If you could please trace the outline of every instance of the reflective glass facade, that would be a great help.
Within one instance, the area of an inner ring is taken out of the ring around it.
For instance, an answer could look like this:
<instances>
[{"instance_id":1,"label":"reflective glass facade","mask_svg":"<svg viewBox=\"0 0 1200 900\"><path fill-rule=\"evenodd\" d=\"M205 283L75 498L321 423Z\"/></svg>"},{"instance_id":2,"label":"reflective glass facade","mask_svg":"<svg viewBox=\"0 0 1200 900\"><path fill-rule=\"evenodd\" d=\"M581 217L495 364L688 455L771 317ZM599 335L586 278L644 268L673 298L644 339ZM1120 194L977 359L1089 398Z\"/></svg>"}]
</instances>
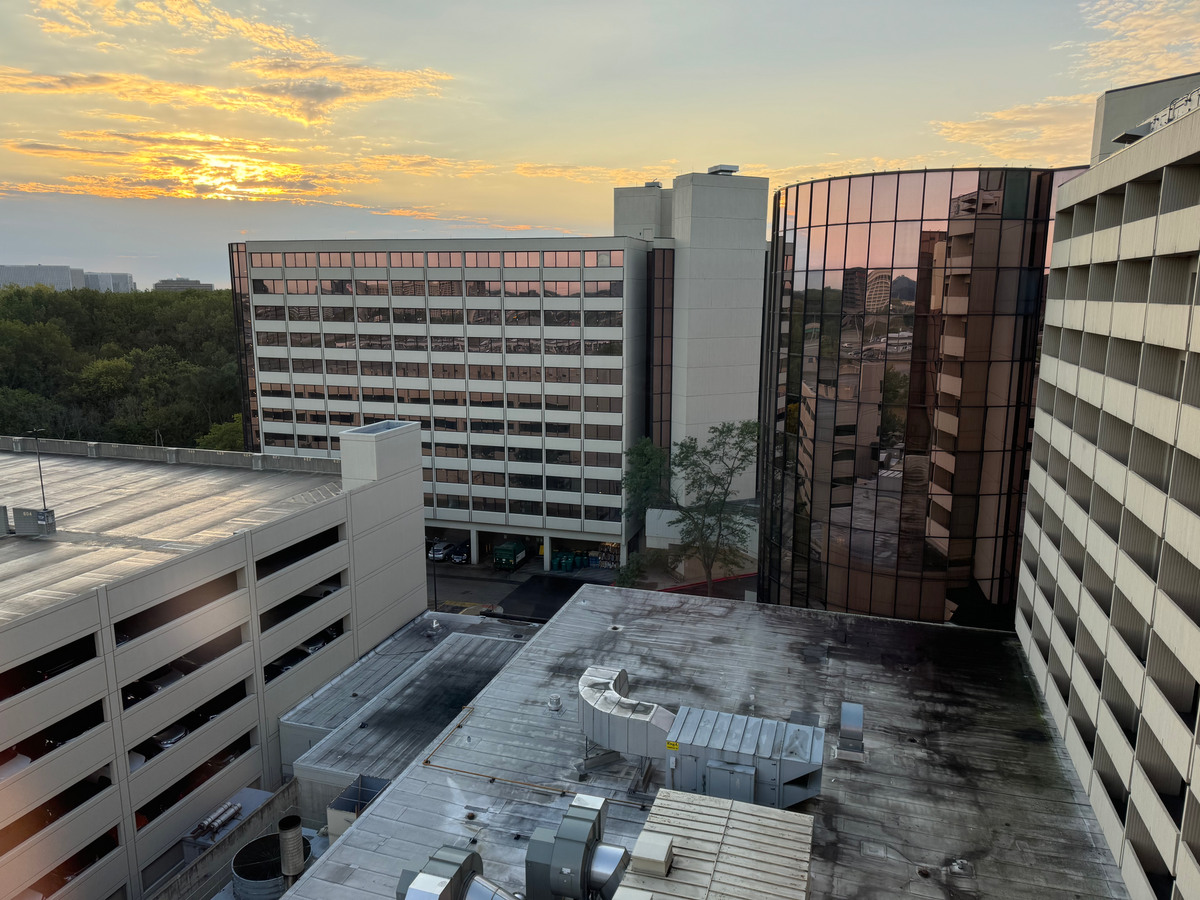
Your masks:
<instances>
[{"instance_id":1,"label":"reflective glass facade","mask_svg":"<svg viewBox=\"0 0 1200 900\"><path fill-rule=\"evenodd\" d=\"M894 173L827 179L777 191L766 290L760 419L764 437L758 477L764 519L761 530L759 601L933 621L948 620L959 606L979 611L1014 601L1053 194L1057 184L1079 171L964 169Z\"/></svg>"}]
</instances>

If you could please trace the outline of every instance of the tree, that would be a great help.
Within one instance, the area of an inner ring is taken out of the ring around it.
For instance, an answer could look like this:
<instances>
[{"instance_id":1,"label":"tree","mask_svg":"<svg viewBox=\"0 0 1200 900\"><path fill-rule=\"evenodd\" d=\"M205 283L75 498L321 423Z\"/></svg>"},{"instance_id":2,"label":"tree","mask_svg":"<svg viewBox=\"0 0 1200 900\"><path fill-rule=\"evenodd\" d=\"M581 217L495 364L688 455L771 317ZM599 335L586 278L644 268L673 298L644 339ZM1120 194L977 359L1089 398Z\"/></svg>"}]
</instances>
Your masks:
<instances>
[{"instance_id":1,"label":"tree","mask_svg":"<svg viewBox=\"0 0 1200 900\"><path fill-rule=\"evenodd\" d=\"M622 484L627 498L625 516L629 519L641 518L651 508L667 509L675 514L668 524L679 527L680 542L669 554L676 560L696 558L705 573L708 595L712 595L714 569L734 570L745 562L751 523L734 501L734 483L755 461L758 444L758 422L748 420L738 423L723 423L710 428L707 442L702 448L693 436L675 444L671 455L645 437L626 452L627 468Z\"/></svg>"},{"instance_id":2,"label":"tree","mask_svg":"<svg viewBox=\"0 0 1200 900\"><path fill-rule=\"evenodd\" d=\"M207 434L196 440L197 448L213 450L240 451L245 449L244 444L242 414L234 414L233 420L230 422L213 425Z\"/></svg>"}]
</instances>

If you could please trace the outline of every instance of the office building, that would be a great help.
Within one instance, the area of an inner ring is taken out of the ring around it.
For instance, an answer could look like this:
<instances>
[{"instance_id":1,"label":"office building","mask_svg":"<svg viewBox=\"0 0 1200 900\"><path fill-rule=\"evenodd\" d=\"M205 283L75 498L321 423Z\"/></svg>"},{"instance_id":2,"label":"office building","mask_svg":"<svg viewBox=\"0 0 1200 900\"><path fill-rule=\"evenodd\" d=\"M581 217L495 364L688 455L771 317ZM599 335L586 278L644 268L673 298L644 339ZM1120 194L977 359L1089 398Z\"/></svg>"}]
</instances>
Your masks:
<instances>
[{"instance_id":1,"label":"office building","mask_svg":"<svg viewBox=\"0 0 1200 900\"><path fill-rule=\"evenodd\" d=\"M1200 798L1195 780L1200 660L1200 326L1195 311L1197 262L1200 246L1200 115L1182 114L1168 97L1152 130L1061 187L1057 203L1018 595L1017 631L1037 681L1133 898L1200 899Z\"/></svg>"},{"instance_id":2,"label":"office building","mask_svg":"<svg viewBox=\"0 0 1200 900\"><path fill-rule=\"evenodd\" d=\"M106 292L128 293L136 291L137 287L130 273L103 273L87 272L85 275L86 287L97 291Z\"/></svg>"},{"instance_id":3,"label":"office building","mask_svg":"<svg viewBox=\"0 0 1200 900\"><path fill-rule=\"evenodd\" d=\"M213 288L212 284L201 283L199 280L185 278L162 279L155 282L153 286L153 290L158 291L173 291L177 292L193 290L206 291L212 292Z\"/></svg>"},{"instance_id":4,"label":"office building","mask_svg":"<svg viewBox=\"0 0 1200 900\"><path fill-rule=\"evenodd\" d=\"M554 548L595 550L603 543L623 561L637 530L621 517L623 452L648 433L663 445L688 435L705 436L709 423L755 416L767 180L733 175L734 167L718 167L719 173L681 175L667 191L657 186L615 192L614 237L424 240L264 241L230 245L231 276L239 328L246 447L270 454L336 456L342 429L393 417L421 422L427 525L469 532L473 559L486 547L515 536L542 547L547 568Z\"/></svg>"},{"instance_id":5,"label":"office building","mask_svg":"<svg viewBox=\"0 0 1200 900\"><path fill-rule=\"evenodd\" d=\"M48 500L56 510L57 532L41 538L0 537L0 899L133 900L148 895L185 862L183 840L201 820L246 786L273 791L282 781L278 717L426 608L417 426L392 422L343 434L342 479L331 460L284 461L293 470L242 454L43 441L41 461ZM0 500L10 507L42 507L33 442L4 437L0 457ZM179 465L87 457L114 452L172 457Z\"/></svg>"},{"instance_id":6,"label":"office building","mask_svg":"<svg viewBox=\"0 0 1200 900\"><path fill-rule=\"evenodd\" d=\"M962 606L976 624L1007 624L1015 591L1051 206L1056 187L1080 170L958 169L889 173L818 180L777 191L764 316L759 494L762 502L758 599L765 602L933 621L946 621Z\"/></svg>"},{"instance_id":7,"label":"office building","mask_svg":"<svg viewBox=\"0 0 1200 900\"><path fill-rule=\"evenodd\" d=\"M1148 120L1175 101L1200 88L1200 72L1150 82L1127 86L1106 91L1097 98L1089 165L1094 165L1121 149L1122 145L1149 133Z\"/></svg>"},{"instance_id":8,"label":"office building","mask_svg":"<svg viewBox=\"0 0 1200 900\"><path fill-rule=\"evenodd\" d=\"M48 286L57 291L62 291L80 288L88 288L100 291L131 292L137 289L131 274L125 273L106 273L88 272L67 266L17 265L0 265L0 287L14 285L20 287Z\"/></svg>"}]
</instances>

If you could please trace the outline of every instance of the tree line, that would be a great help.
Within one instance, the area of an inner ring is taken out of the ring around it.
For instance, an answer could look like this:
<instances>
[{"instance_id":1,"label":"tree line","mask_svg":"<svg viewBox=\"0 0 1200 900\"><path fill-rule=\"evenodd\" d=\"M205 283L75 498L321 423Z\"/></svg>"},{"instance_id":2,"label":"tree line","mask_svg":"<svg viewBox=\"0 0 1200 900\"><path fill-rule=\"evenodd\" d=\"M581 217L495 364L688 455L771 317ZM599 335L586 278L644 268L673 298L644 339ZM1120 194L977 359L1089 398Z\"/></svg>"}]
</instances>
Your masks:
<instances>
[{"instance_id":1,"label":"tree line","mask_svg":"<svg viewBox=\"0 0 1200 900\"><path fill-rule=\"evenodd\" d=\"M0 289L0 434L19 435L34 429L45 429L45 436L64 439L241 450L240 425L234 447L229 424L240 409L235 329L230 291L148 292L116 293L82 289L57 292L47 287L9 287Z\"/></svg>"}]
</instances>

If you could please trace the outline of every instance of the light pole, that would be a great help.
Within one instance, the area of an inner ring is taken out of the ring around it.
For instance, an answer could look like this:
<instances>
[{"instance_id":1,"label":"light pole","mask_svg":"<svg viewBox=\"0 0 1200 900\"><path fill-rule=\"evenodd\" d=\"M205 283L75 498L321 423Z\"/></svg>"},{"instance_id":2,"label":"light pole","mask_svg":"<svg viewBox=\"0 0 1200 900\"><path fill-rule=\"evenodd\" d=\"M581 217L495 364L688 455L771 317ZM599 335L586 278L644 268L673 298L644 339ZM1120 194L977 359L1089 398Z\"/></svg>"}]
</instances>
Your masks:
<instances>
[{"instance_id":1,"label":"light pole","mask_svg":"<svg viewBox=\"0 0 1200 900\"><path fill-rule=\"evenodd\" d=\"M39 433L44 433L45 429L35 429L25 432L35 437L35 447L39 476L39 480L43 504L42 509L44 513L47 509L42 470L40 459L40 445L38 437Z\"/></svg>"}]
</instances>

